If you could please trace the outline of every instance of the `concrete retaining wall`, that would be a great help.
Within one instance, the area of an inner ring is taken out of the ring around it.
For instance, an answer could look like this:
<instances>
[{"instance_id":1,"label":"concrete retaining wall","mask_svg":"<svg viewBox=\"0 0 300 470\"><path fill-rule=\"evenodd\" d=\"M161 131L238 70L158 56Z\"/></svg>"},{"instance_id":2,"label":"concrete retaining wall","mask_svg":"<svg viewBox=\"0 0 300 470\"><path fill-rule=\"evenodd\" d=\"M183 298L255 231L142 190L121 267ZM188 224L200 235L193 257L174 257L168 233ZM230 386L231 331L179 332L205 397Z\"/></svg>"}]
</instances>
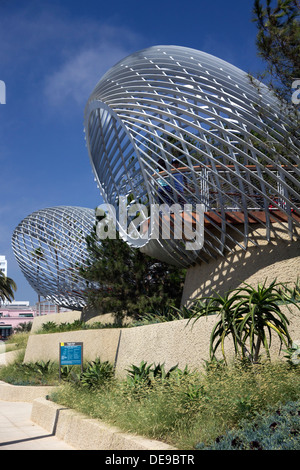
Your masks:
<instances>
[{"instance_id":1,"label":"concrete retaining wall","mask_svg":"<svg viewBox=\"0 0 300 470\"><path fill-rule=\"evenodd\" d=\"M35 399L41 397L45 397L51 393L56 388L52 386L16 386L0 381L0 400L12 402L31 402Z\"/></svg>"},{"instance_id":2,"label":"concrete retaining wall","mask_svg":"<svg viewBox=\"0 0 300 470\"><path fill-rule=\"evenodd\" d=\"M84 359L88 361L99 357L104 361L115 362L119 339L120 331L118 328L109 328L107 329L83 330L63 333L43 334L30 334L24 358L24 362L35 362L41 360L50 360L59 362L59 346L61 342L84 342Z\"/></svg>"},{"instance_id":3,"label":"concrete retaining wall","mask_svg":"<svg viewBox=\"0 0 300 470\"><path fill-rule=\"evenodd\" d=\"M51 321L57 324L66 323L72 323L76 320L80 320L81 316L81 312L79 311L65 311L67 312L54 313L46 315L36 316L33 321L32 325L31 332L34 333L41 329L43 324Z\"/></svg>"},{"instance_id":4,"label":"concrete retaining wall","mask_svg":"<svg viewBox=\"0 0 300 470\"><path fill-rule=\"evenodd\" d=\"M217 320L216 316L200 319L193 327L185 320L176 321L131 328L111 328L42 335L30 335L25 355L25 362L50 359L58 362L59 342L82 341L84 345L84 358L89 361L98 357L116 364L116 373L120 378L126 374L126 369L133 364L138 365L143 360L149 363L165 363L166 369L177 364L181 369L187 365L191 368L202 368L203 362L209 359L209 343L211 331ZM183 303L188 304L190 300L198 297L211 295L215 292L222 293L240 286L243 281L256 287L258 282L263 282L267 278L269 283L276 278L281 282L296 282L300 274L300 243L296 240L290 240L284 230L280 235L280 227L275 227L282 240L273 234L269 243L265 237L265 231L254 226L250 229L255 233L257 246L249 246L246 252L237 244L226 257L212 260L206 265L201 264L188 269L183 296ZM32 333L41 327L41 322L49 321L60 322L70 322L80 318L80 312L65 312L58 315L49 315L48 318L34 319ZM300 340L300 312L295 307L291 316L287 309L283 309L290 319L291 324L289 329L293 340ZM272 356L277 357L279 345L276 335L272 341ZM113 320L110 315L93 317L90 321L98 321L107 322ZM232 346L229 340L226 344L226 352L232 355Z\"/></svg>"},{"instance_id":5,"label":"concrete retaining wall","mask_svg":"<svg viewBox=\"0 0 300 470\"><path fill-rule=\"evenodd\" d=\"M187 271L182 299L183 305L189 305L190 301L198 298L212 295L216 292L221 295L230 290L239 287L243 282L247 282L255 287L259 283L265 282L266 277L269 283L276 278L278 282L288 282L293 283L300 279L300 244L299 240L290 240L287 234L281 233L282 239L277 238L273 235L269 243L265 238L264 230L257 228L255 240L258 246L250 245L245 252L240 246L236 245L232 253L227 253L226 256L211 260L207 264L203 263L190 267ZM245 243L241 238L241 244Z\"/></svg>"},{"instance_id":6,"label":"concrete retaining wall","mask_svg":"<svg viewBox=\"0 0 300 470\"><path fill-rule=\"evenodd\" d=\"M80 413L64 407L46 399L46 396L50 394L57 387L43 386L15 386L0 381L0 400L11 402L27 402L32 403L31 421L43 428L53 435L79 450L176 450L175 448L159 441L132 434L128 434L113 426L107 424L99 420L91 419Z\"/></svg>"},{"instance_id":7,"label":"concrete retaining wall","mask_svg":"<svg viewBox=\"0 0 300 470\"><path fill-rule=\"evenodd\" d=\"M123 450L176 450L175 448L158 441L144 438L140 436L128 434L113 426L108 425L99 420L89 418L79 413L56 404L42 398L34 400L31 416L31 420L45 429L50 433L77 449L82 450L112 450L116 451Z\"/></svg>"},{"instance_id":8,"label":"concrete retaining wall","mask_svg":"<svg viewBox=\"0 0 300 470\"><path fill-rule=\"evenodd\" d=\"M123 329L115 328L110 329L86 330L72 332L41 335L31 335L28 342L24 360L28 362L48 359L58 361L59 355L59 342L83 341L84 359L92 360L98 357L103 361L107 360L116 364L116 376L121 378L126 375L126 371L132 364L139 365L142 360L148 363L165 363L166 370L177 364L181 369L187 365L191 369L202 369L204 362L209 359L209 344L211 332L218 319L217 315L199 319L195 324L187 320L183 320ZM293 340L300 340L300 312L293 306L291 315L285 306L281 309L290 318L290 325L289 330ZM279 342L275 334L273 337L271 350L273 358L278 358ZM228 340L225 344L225 350L228 358L232 357L232 342Z\"/></svg>"},{"instance_id":9,"label":"concrete retaining wall","mask_svg":"<svg viewBox=\"0 0 300 470\"><path fill-rule=\"evenodd\" d=\"M30 335L25 353L24 362L33 362L41 360L59 361L59 342L83 342L84 360L92 360L99 356L102 361L108 361L116 365L116 375L121 378L126 374L126 370L133 364L138 365L143 360L149 363L165 363L165 367L169 368L177 364L181 369L187 365L191 368L199 368L208 357L209 353L209 339L211 331L216 321L216 317L210 317L198 320L194 326L186 320L176 321L130 328L114 328L76 331L72 332L47 334L34 334Z\"/></svg>"}]
</instances>

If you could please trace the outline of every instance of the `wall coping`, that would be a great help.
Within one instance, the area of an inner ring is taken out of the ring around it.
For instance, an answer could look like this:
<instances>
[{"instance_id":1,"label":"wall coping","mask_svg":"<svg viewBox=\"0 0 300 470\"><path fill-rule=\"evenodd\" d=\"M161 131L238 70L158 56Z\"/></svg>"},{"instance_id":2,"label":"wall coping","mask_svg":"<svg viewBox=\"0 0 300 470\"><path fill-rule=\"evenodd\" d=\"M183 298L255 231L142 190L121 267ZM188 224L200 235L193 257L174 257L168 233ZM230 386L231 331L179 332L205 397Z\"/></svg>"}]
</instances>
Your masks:
<instances>
[{"instance_id":1,"label":"wall coping","mask_svg":"<svg viewBox=\"0 0 300 470\"><path fill-rule=\"evenodd\" d=\"M176 450L176 448L159 441L142 437L138 435L125 433L118 428L107 424L99 420L90 418L80 413L52 402L43 398L38 398L33 401L33 406L31 416L31 420L68 444L79 450L112 450L116 451L125 450Z\"/></svg>"},{"instance_id":2,"label":"wall coping","mask_svg":"<svg viewBox=\"0 0 300 470\"><path fill-rule=\"evenodd\" d=\"M14 385L6 383L7 382L0 381L0 400L12 402L29 402L29 403L33 402L36 398L45 397L55 390L56 386L32 386Z\"/></svg>"}]
</instances>

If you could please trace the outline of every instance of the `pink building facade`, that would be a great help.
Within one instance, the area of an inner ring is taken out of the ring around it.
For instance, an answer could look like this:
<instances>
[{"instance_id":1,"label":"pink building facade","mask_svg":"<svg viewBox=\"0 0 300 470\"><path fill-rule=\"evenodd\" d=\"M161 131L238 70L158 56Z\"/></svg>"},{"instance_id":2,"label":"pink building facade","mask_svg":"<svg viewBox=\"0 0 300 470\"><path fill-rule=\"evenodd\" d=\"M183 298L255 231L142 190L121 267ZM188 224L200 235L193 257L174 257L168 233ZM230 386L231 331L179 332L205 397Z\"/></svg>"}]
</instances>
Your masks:
<instances>
[{"instance_id":1,"label":"pink building facade","mask_svg":"<svg viewBox=\"0 0 300 470\"><path fill-rule=\"evenodd\" d=\"M19 325L23 323L32 323L35 316L39 316L52 314L67 310L56 305L48 301L42 301L37 303L33 306L29 306L29 302L20 302L16 301L6 305L0 305L0 340L4 340L10 336Z\"/></svg>"},{"instance_id":2,"label":"pink building facade","mask_svg":"<svg viewBox=\"0 0 300 470\"><path fill-rule=\"evenodd\" d=\"M13 333L14 329L18 327L22 323L34 322L33 321L35 314L34 310L31 308L8 308L6 306L0 307L0 340L4 340Z\"/></svg>"}]
</instances>

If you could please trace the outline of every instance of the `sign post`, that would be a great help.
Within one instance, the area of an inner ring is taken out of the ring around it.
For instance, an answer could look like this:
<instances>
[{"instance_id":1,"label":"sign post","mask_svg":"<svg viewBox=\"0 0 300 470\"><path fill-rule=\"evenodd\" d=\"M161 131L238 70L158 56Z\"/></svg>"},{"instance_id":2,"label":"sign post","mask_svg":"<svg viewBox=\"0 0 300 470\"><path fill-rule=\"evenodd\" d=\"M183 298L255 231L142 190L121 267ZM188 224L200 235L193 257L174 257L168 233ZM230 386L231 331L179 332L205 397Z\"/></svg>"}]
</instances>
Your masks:
<instances>
[{"instance_id":1,"label":"sign post","mask_svg":"<svg viewBox=\"0 0 300 470\"><path fill-rule=\"evenodd\" d=\"M81 371L83 372L83 342L60 342L59 347L59 380L61 380L61 366L68 365L81 365Z\"/></svg>"}]
</instances>

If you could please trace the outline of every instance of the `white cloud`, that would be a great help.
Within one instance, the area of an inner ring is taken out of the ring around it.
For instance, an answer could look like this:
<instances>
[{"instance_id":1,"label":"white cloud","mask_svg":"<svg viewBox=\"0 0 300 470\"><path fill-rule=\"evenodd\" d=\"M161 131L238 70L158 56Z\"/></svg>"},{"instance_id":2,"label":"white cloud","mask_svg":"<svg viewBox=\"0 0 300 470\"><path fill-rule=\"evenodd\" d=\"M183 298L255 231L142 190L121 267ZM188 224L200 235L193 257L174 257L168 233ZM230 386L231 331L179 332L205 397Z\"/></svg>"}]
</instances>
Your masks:
<instances>
[{"instance_id":1,"label":"white cloud","mask_svg":"<svg viewBox=\"0 0 300 470\"><path fill-rule=\"evenodd\" d=\"M82 18L74 17L62 7L54 7L32 0L20 8L16 9L9 13L0 9L0 64L13 75L12 80L22 76L23 83L22 90L26 83L31 87L33 95L43 99L44 104L55 107L64 105L68 108L74 109L74 105L84 105L94 87L106 71L119 60L139 48L142 41L141 37L127 28L113 24L109 20L97 21L91 17Z\"/></svg>"},{"instance_id":2,"label":"white cloud","mask_svg":"<svg viewBox=\"0 0 300 470\"><path fill-rule=\"evenodd\" d=\"M86 102L90 94L98 82L107 70L117 62L127 55L130 51L116 45L105 42L99 47L88 47L75 54L58 69L47 78L44 91L48 102L52 105L63 105L70 101L83 106Z\"/></svg>"}]
</instances>

